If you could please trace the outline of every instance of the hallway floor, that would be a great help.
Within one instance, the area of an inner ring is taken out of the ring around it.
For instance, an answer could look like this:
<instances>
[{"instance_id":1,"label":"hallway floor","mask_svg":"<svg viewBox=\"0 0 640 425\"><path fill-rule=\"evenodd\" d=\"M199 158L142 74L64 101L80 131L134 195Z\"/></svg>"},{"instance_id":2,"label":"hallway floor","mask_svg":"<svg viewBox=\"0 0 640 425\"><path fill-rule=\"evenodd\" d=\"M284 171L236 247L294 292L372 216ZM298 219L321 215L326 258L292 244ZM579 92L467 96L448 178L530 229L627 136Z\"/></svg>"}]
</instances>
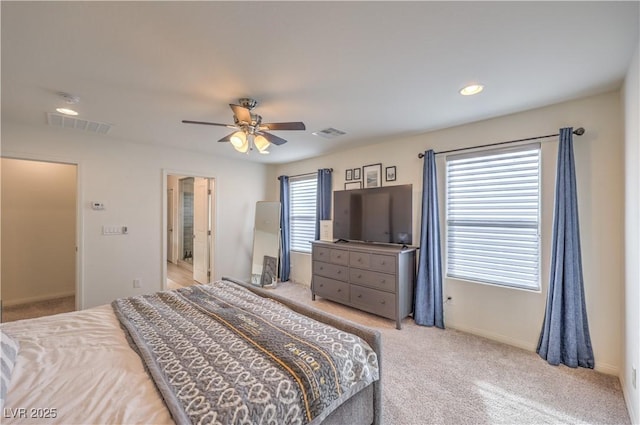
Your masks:
<instances>
[{"instance_id":1,"label":"hallway floor","mask_svg":"<svg viewBox=\"0 0 640 425\"><path fill-rule=\"evenodd\" d=\"M187 269L170 262L167 262L167 289L177 289L182 287L189 286L196 284L197 282L193 280L193 272Z\"/></svg>"}]
</instances>

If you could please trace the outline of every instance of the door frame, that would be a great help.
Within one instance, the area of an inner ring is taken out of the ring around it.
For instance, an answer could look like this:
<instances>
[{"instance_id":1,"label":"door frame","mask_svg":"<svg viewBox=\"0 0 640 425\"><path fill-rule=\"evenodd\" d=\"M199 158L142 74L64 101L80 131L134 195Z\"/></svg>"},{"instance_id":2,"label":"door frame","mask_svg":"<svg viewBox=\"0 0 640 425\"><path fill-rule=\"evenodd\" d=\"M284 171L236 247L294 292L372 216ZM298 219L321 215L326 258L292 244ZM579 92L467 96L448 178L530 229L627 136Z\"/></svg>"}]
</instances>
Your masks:
<instances>
[{"instance_id":1,"label":"door frame","mask_svg":"<svg viewBox=\"0 0 640 425\"><path fill-rule=\"evenodd\" d=\"M173 189L167 189L167 224L168 225L169 217L174 218L173 209L174 205L168 200L173 198L173 193L172 193L170 198L169 193L169 191L173 192L173 191ZM167 259L169 262L169 257L173 258L173 243L168 240L167 241ZM172 227L171 232L172 232L176 231ZM167 227L166 231L169 232L169 228L168 226Z\"/></svg>"},{"instance_id":2,"label":"door frame","mask_svg":"<svg viewBox=\"0 0 640 425\"><path fill-rule=\"evenodd\" d=\"M164 168L162 171L162 200L161 245L161 269L162 289L167 290L167 229L168 187L167 180L169 175L173 175L183 177L198 177L208 179L213 182L211 191L210 206L211 234L209 250L209 268L212 270L211 279L215 279L216 263L215 258L218 252L217 239L217 231L218 227L217 214L217 194L218 186L216 176L209 173L200 173L196 172Z\"/></svg>"},{"instance_id":3,"label":"door frame","mask_svg":"<svg viewBox=\"0 0 640 425\"><path fill-rule=\"evenodd\" d=\"M82 187L84 166L79 159L47 155L11 152L3 151L0 158L40 162L54 163L72 165L76 165L76 248L75 271L75 307L76 311L82 310L85 304L84 299L84 246L83 241L84 207L84 200Z\"/></svg>"}]
</instances>

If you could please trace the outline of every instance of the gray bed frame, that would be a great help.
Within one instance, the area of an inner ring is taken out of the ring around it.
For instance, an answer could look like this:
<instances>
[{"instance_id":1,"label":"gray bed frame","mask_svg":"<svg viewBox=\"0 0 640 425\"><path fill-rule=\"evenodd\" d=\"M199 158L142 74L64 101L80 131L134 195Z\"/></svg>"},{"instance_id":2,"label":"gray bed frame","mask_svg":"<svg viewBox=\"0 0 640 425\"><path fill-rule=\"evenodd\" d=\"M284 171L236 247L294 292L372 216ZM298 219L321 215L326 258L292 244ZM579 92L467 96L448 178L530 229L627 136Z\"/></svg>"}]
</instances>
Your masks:
<instances>
[{"instance_id":1,"label":"gray bed frame","mask_svg":"<svg viewBox=\"0 0 640 425\"><path fill-rule=\"evenodd\" d=\"M230 281L244 287L260 296L273 299L285 305L294 311L337 328L356 335L366 341L377 354L380 371L380 375L382 379L382 345L380 332L355 323L283 297L270 290L266 290L236 279L228 277L222 277L223 280ZM380 379L359 392L337 408L322 421L322 425L382 425L382 385Z\"/></svg>"}]
</instances>

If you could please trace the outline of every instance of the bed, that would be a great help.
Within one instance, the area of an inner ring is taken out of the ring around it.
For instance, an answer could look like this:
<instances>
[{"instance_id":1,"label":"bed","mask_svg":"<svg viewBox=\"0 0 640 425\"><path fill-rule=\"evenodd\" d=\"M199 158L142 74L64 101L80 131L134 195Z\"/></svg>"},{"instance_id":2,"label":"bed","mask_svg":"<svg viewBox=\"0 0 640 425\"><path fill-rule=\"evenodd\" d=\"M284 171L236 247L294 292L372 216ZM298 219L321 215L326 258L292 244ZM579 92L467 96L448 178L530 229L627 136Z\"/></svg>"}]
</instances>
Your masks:
<instances>
[{"instance_id":1,"label":"bed","mask_svg":"<svg viewBox=\"0 0 640 425\"><path fill-rule=\"evenodd\" d=\"M251 286L230 278L215 283L117 300L113 304L65 314L2 324L2 332L19 345L2 412L2 424L29 423L171 424L175 423L250 424L308 423L313 424L380 424L382 419L381 396L381 340L378 332L278 296L275 292ZM188 304L190 309L177 315L181 304ZM211 354L205 360L199 355L198 348ZM271 344L282 357L266 351ZM242 334L240 341L230 339L232 334ZM305 342L302 335L311 335L313 342ZM280 342L281 334L294 339ZM270 367L263 358L274 361Z\"/></svg>"}]
</instances>

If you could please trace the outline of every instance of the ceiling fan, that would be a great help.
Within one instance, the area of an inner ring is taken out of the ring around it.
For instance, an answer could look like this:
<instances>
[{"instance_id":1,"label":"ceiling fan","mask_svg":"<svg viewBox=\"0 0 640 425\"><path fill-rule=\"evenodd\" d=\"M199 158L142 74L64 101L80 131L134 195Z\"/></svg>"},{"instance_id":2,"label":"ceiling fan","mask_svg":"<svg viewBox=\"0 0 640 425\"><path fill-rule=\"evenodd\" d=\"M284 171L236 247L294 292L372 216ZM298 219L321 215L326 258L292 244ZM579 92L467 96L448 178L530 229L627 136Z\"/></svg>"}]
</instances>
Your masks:
<instances>
[{"instance_id":1,"label":"ceiling fan","mask_svg":"<svg viewBox=\"0 0 640 425\"><path fill-rule=\"evenodd\" d=\"M236 150L242 153L246 153L255 146L261 154L268 154L268 147L272 144L277 145L281 145L287 142L286 140L267 132L268 131L291 130L306 130L304 122L295 122L263 123L260 115L250 112L257 104L256 100L249 98L239 98L239 105L235 104L228 104L234 113L234 124L226 124L198 121L186 120L182 120L183 123L192 124L197 124L228 127L237 130L217 141L220 142L230 142Z\"/></svg>"}]
</instances>

